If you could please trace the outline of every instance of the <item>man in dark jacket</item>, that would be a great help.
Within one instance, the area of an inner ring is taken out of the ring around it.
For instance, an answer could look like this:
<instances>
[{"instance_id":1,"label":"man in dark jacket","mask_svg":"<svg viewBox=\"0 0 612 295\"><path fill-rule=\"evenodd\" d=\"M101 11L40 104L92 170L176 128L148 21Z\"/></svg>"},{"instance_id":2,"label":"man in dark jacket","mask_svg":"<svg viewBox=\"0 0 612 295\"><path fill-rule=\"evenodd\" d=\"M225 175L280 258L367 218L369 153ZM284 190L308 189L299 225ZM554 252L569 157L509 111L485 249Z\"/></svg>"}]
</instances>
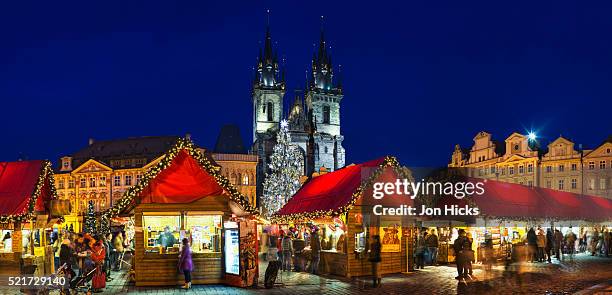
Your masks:
<instances>
[{"instance_id":1,"label":"man in dark jacket","mask_svg":"<svg viewBox=\"0 0 612 295\"><path fill-rule=\"evenodd\" d=\"M453 246L457 268L458 276L454 279L460 280L464 278L466 274L464 273L464 269L467 259L465 251L464 253L464 248L468 248L469 241L466 236L466 233L464 229L459 229L458 231L459 237L454 241Z\"/></svg>"},{"instance_id":2,"label":"man in dark jacket","mask_svg":"<svg viewBox=\"0 0 612 295\"><path fill-rule=\"evenodd\" d=\"M427 236L426 244L428 248L431 261L430 265L437 265L437 256L439 244L438 237L435 229L431 229L431 234Z\"/></svg>"},{"instance_id":3,"label":"man in dark jacket","mask_svg":"<svg viewBox=\"0 0 612 295\"><path fill-rule=\"evenodd\" d=\"M111 270L113 263L112 259L114 255L113 252L112 237L112 233L107 233L104 238L103 242L106 253L104 267L106 274L106 280L108 281L112 280L111 275Z\"/></svg>"},{"instance_id":4,"label":"man in dark jacket","mask_svg":"<svg viewBox=\"0 0 612 295\"><path fill-rule=\"evenodd\" d=\"M531 227L527 233L528 254L528 261L530 262L534 262L536 261L537 243L537 236L534 229L532 228Z\"/></svg>"}]
</instances>

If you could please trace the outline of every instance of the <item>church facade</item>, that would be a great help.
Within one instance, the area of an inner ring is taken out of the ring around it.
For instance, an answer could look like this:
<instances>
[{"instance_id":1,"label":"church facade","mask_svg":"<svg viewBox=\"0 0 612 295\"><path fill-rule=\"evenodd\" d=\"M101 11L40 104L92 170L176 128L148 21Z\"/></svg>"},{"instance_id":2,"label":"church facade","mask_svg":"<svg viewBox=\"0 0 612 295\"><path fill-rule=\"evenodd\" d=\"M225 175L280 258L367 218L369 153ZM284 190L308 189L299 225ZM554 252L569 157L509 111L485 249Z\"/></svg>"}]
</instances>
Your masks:
<instances>
[{"instance_id":1,"label":"church facade","mask_svg":"<svg viewBox=\"0 0 612 295\"><path fill-rule=\"evenodd\" d=\"M277 52L273 48L269 26L266 31L264 47L260 52L254 78L252 92L253 114L253 140L252 151L258 155L257 181L257 196L261 196L263 180L268 169L270 156L276 141L276 134L279 128L281 120L286 119L289 124L289 129L292 142L300 148L304 156L304 176L311 176L314 172L326 171L333 171L345 166L345 151L342 143L344 138L341 132L341 124L340 115L343 96L342 86L339 79L334 79L334 69L323 31L321 33L318 50L313 56L311 68L302 94L296 94L286 111L285 104L286 85L284 72L280 69Z\"/></svg>"}]
</instances>

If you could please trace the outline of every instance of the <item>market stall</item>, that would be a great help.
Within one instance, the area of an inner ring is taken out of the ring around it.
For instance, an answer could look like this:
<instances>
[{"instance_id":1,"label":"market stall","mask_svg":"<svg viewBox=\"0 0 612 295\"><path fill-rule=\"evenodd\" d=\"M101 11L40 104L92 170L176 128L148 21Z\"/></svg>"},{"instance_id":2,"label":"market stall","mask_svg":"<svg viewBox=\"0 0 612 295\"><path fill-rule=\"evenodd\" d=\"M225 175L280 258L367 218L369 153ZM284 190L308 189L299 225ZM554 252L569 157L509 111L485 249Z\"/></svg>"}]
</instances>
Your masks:
<instances>
[{"instance_id":1,"label":"market stall","mask_svg":"<svg viewBox=\"0 0 612 295\"><path fill-rule=\"evenodd\" d=\"M386 157L364 163L348 166L341 169L312 178L271 218L279 224L307 232L311 228L316 227L321 240L321 255L319 271L348 277L371 275L372 271L371 264L368 259L368 253L372 236L379 235L382 243L382 261L381 274L405 272L412 268L412 238L415 219L407 216L387 216L373 215L373 205L396 207L400 204L410 204L410 199L390 195L380 200L373 200L372 195L372 185L376 182L393 182L397 179L411 179L410 171L400 166L394 157ZM305 251L309 251L309 242L306 241Z\"/></svg>"},{"instance_id":2,"label":"market stall","mask_svg":"<svg viewBox=\"0 0 612 295\"><path fill-rule=\"evenodd\" d=\"M52 221L49 217L49 209L51 201L56 197L51 166L49 161L33 160L35 161L0 162L0 229L1 233L0 248L0 275L16 275L24 272L24 269L34 269L29 266L36 266L36 275L48 274L54 271L54 259L53 252L48 240L49 233L53 230Z\"/></svg>"},{"instance_id":3,"label":"market stall","mask_svg":"<svg viewBox=\"0 0 612 295\"><path fill-rule=\"evenodd\" d=\"M178 255L183 237L189 239L193 254L194 270L192 274L193 284L216 284L223 283L238 286L249 286L257 283L258 268L257 257L257 224L255 220L255 211L244 197L220 174L210 160L201 154L189 139L181 139L165 154L160 162L149 170L138 184L129 189L114 207L105 212L105 216L133 215L135 224L135 257L134 262L136 286L175 285L182 283L182 277L177 271Z\"/></svg>"},{"instance_id":4,"label":"market stall","mask_svg":"<svg viewBox=\"0 0 612 295\"><path fill-rule=\"evenodd\" d=\"M583 195L543 188L527 186L490 180L473 180L472 181L484 181L484 194L459 199L448 197L439 200L437 206L441 208L456 205L460 207L467 206L479 208L481 213L477 216L470 217L460 216L447 216L443 219L461 221L463 225L451 227L454 233L449 240L451 244L456 237L456 229L463 229L472 235L474 240L473 247L475 251L477 261L482 261L484 244L489 244L490 252L494 259L499 260L511 259L516 260L525 259L527 251L525 240L526 234L529 228L558 229L564 234L573 227L577 227L574 233L578 235L580 228L586 226L594 226L612 221L612 200L594 196ZM454 253L449 250L449 261L453 260Z\"/></svg>"}]
</instances>

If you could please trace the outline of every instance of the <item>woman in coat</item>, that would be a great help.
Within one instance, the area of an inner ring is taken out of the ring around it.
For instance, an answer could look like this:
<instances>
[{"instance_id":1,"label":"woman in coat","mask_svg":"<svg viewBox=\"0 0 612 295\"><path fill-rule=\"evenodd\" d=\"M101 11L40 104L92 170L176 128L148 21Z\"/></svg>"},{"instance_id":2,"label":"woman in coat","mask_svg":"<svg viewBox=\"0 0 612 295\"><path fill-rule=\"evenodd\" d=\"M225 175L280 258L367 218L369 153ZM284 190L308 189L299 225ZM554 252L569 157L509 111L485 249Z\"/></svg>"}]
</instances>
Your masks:
<instances>
[{"instance_id":1,"label":"woman in coat","mask_svg":"<svg viewBox=\"0 0 612 295\"><path fill-rule=\"evenodd\" d=\"M185 290L191 288L191 273L193 269L192 253L189 245L189 241L187 238L183 238L182 242L183 246L179 255L179 265L178 263L179 272L183 273L185 278L185 284L183 287Z\"/></svg>"}]
</instances>

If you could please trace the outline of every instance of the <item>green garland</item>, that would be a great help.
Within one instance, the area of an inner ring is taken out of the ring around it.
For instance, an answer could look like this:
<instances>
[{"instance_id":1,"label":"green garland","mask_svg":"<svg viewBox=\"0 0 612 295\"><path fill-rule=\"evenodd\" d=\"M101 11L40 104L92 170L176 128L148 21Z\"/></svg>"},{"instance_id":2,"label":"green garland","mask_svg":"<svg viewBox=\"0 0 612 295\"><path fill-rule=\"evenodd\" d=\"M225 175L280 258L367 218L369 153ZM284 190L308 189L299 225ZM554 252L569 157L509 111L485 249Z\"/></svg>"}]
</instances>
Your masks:
<instances>
[{"instance_id":1,"label":"green garland","mask_svg":"<svg viewBox=\"0 0 612 295\"><path fill-rule=\"evenodd\" d=\"M351 200L345 205L335 209L325 210L319 210L310 212L306 212L284 215L280 215L276 214L271 217L272 222L283 224L297 220L309 220L326 217L334 217L342 215L352 209L357 201L362 195L365 190L374 183L376 179L380 176L386 167L391 167L401 178L412 179L412 173L406 168L401 166L396 158L392 156L386 156L383 161L375 171L370 176L367 180L361 183L361 184L352 195Z\"/></svg>"},{"instance_id":2,"label":"green garland","mask_svg":"<svg viewBox=\"0 0 612 295\"><path fill-rule=\"evenodd\" d=\"M0 223L9 223L24 222L30 220L34 217L34 211L37 200L41 193L47 179L52 200L57 197L51 162L45 160L42 164L42 168L33 192L31 196L28 201L27 205L22 213L11 215L6 215L0 216Z\"/></svg>"},{"instance_id":3,"label":"green garland","mask_svg":"<svg viewBox=\"0 0 612 295\"><path fill-rule=\"evenodd\" d=\"M253 207L245 196L241 194L229 180L221 174L217 172L218 168L206 157L198 150L190 139L186 138L180 138L158 163L145 172L141 180L137 185L133 186L126 190L121 199L115 203L113 207L104 211L102 215L109 219L118 215L123 212L135 202L137 197L159 173L170 167L174 159L181 151L185 151L200 164L202 168L215 179L218 184L229 194L230 199L238 204L246 211L252 214L258 214L257 210Z\"/></svg>"}]
</instances>

